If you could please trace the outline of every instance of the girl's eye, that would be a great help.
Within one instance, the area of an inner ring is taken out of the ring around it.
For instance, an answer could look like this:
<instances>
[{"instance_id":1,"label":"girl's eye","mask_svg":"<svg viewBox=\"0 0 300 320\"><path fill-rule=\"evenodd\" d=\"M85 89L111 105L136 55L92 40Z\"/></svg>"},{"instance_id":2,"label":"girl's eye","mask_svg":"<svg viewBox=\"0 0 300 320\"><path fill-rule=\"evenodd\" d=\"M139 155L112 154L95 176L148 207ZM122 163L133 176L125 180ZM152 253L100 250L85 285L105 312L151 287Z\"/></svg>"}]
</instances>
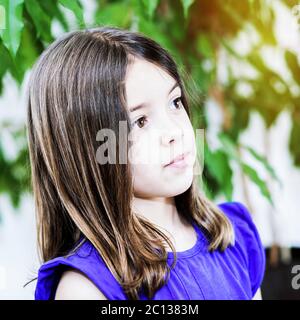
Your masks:
<instances>
[{"instance_id":1,"label":"girl's eye","mask_svg":"<svg viewBox=\"0 0 300 320\"><path fill-rule=\"evenodd\" d=\"M146 117L144 116L140 118L133 122L132 126L135 126L133 125L137 124L139 128L145 127L144 126L144 124Z\"/></svg>"},{"instance_id":2,"label":"girl's eye","mask_svg":"<svg viewBox=\"0 0 300 320\"><path fill-rule=\"evenodd\" d=\"M147 117L143 116L141 117L132 123L132 127L133 127L137 124L139 128L143 128L145 124L145 120L147 122L146 118ZM182 98L183 97L179 97L175 99L171 102L174 103L175 101L176 109L178 110L182 108L183 107ZM179 101L179 105L178 103Z\"/></svg>"},{"instance_id":3,"label":"girl's eye","mask_svg":"<svg viewBox=\"0 0 300 320\"><path fill-rule=\"evenodd\" d=\"M175 101L175 106L177 103L177 108L175 109L181 109L183 105L182 100L182 98L180 97L177 98L172 101L173 104ZM177 102L178 104L178 100L180 102L179 105L180 106L178 106Z\"/></svg>"}]
</instances>

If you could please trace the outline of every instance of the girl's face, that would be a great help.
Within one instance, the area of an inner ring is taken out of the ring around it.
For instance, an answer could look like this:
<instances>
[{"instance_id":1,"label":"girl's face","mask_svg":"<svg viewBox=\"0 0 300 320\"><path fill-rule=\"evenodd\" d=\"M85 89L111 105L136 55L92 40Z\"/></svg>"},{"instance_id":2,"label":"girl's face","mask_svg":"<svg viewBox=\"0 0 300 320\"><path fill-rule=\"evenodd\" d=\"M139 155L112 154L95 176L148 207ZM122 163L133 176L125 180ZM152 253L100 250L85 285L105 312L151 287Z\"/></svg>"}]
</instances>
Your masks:
<instances>
[{"instance_id":1,"label":"girl's face","mask_svg":"<svg viewBox=\"0 0 300 320\"><path fill-rule=\"evenodd\" d=\"M128 138L133 142L128 152L133 176L134 196L139 197L172 197L182 193L190 187L193 179L193 167L196 156L195 137L192 125L181 101L181 90L174 79L159 67L144 60L135 58L133 63L128 68L126 79L126 93L127 105L132 127ZM180 167L181 164L165 166L180 154L187 154L184 161L187 165Z\"/></svg>"}]
</instances>

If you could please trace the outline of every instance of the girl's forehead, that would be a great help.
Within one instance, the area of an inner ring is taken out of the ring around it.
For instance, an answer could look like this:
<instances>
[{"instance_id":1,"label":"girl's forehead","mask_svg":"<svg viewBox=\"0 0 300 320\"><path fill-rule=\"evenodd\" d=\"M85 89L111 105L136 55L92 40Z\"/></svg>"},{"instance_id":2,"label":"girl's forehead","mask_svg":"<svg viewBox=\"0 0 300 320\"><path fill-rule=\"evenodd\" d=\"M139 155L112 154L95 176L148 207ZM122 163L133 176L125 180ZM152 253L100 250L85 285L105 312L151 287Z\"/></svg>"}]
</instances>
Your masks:
<instances>
[{"instance_id":1,"label":"girl's forehead","mask_svg":"<svg viewBox=\"0 0 300 320\"><path fill-rule=\"evenodd\" d=\"M127 87L133 86L139 84L141 79L143 83L144 82L150 82L153 80L159 81L161 85L163 84L167 85L175 80L161 67L157 65L146 60L140 59L136 59L128 65L125 81Z\"/></svg>"},{"instance_id":2,"label":"girl's forehead","mask_svg":"<svg viewBox=\"0 0 300 320\"><path fill-rule=\"evenodd\" d=\"M144 102L140 100L146 97L164 96L168 95L170 87L171 87L177 82L169 74L160 67L156 65L145 60L137 59L127 67L128 68L125 80L126 98L129 105L134 105Z\"/></svg>"}]
</instances>

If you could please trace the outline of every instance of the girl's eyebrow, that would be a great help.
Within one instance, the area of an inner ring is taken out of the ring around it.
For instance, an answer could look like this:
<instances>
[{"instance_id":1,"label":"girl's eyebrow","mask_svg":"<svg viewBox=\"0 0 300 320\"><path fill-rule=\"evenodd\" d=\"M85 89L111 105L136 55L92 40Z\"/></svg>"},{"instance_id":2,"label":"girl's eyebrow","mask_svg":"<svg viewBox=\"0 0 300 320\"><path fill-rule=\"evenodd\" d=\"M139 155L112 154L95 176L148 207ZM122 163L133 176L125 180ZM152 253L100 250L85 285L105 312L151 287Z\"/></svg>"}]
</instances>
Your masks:
<instances>
[{"instance_id":1,"label":"girl's eyebrow","mask_svg":"<svg viewBox=\"0 0 300 320\"><path fill-rule=\"evenodd\" d=\"M130 113L131 113L140 109L146 108L148 106L144 103L143 103L141 104L140 104L136 106L132 107L129 109ZM177 87L179 87L179 85L177 81L176 81L172 87L170 89L168 95Z\"/></svg>"}]
</instances>

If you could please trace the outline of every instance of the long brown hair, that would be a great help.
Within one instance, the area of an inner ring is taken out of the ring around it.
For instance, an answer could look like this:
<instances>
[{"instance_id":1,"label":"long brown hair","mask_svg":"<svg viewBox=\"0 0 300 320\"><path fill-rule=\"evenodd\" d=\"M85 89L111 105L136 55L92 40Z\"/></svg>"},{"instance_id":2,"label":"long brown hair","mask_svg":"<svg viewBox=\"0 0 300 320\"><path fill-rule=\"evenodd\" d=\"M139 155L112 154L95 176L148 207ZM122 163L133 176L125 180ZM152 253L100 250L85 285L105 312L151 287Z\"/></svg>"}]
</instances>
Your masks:
<instances>
[{"instance_id":1,"label":"long brown hair","mask_svg":"<svg viewBox=\"0 0 300 320\"><path fill-rule=\"evenodd\" d=\"M169 276L170 268L166 262L167 252L164 244L165 240L174 252L175 257L173 267L176 262L176 251L170 239L150 222L136 215L131 208L131 200L133 196L132 178L129 164L98 164L95 155L99 144L96 140L97 132L103 128L112 129L118 138L119 121L126 121L129 130L129 118L124 106L126 102L124 80L131 55L144 59L159 66L174 78L181 87L183 104L190 117L187 96L175 62L169 53L156 42L140 33L106 26L67 33L54 42L44 51L35 65L30 78L28 94L28 112L27 116L28 138L37 226L37 240L42 262L71 252L82 237L92 243L130 299L139 299L139 293L142 288L150 299L157 290L165 284ZM175 197L175 202L179 213L187 221L193 221L203 228L209 240L209 250L224 249L235 241L231 223L221 210L202 193L195 178L192 185L186 192Z\"/></svg>"}]
</instances>

